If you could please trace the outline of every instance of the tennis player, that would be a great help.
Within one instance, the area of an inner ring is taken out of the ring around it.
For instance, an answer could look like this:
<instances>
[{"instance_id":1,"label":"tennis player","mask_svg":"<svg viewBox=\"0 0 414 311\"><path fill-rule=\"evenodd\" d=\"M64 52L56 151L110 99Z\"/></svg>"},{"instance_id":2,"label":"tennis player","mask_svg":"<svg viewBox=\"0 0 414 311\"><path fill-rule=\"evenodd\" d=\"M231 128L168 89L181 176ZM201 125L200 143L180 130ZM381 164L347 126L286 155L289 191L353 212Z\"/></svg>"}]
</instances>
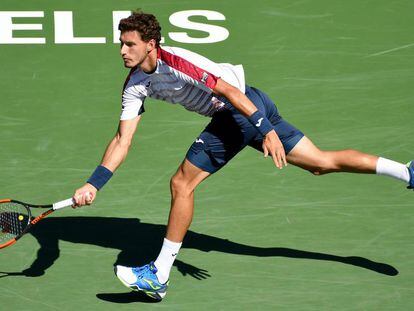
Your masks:
<instances>
[{"instance_id":1,"label":"tennis player","mask_svg":"<svg viewBox=\"0 0 414 311\"><path fill-rule=\"evenodd\" d=\"M120 53L125 65L130 71L123 88L122 105L118 131L107 147L102 160L85 185L78 189L74 194L75 206L89 205L94 201L96 194L108 181L126 157L135 132L144 112L144 103L147 97L163 100L170 103L182 105L186 109L211 118L210 122L192 144L170 183L172 200L166 235L158 259L142 267L115 266L115 273L122 283L132 289L143 291L149 296L159 300L165 296L171 267L180 249L184 237L192 221L194 205L194 190L201 182L224 166L247 145L264 153L264 157L271 156L276 167L281 169L289 163L318 175L336 172L366 173L390 176L408 184L409 189L414 189L414 160L406 165L391 160L354 150L326 151L320 150L302 132L282 118L276 106L267 95L260 90L246 84L242 65L219 64L197 54L181 48L160 46L161 28L155 16L141 12L135 12L129 17L121 20L119 25L121 46Z\"/></svg>"}]
</instances>

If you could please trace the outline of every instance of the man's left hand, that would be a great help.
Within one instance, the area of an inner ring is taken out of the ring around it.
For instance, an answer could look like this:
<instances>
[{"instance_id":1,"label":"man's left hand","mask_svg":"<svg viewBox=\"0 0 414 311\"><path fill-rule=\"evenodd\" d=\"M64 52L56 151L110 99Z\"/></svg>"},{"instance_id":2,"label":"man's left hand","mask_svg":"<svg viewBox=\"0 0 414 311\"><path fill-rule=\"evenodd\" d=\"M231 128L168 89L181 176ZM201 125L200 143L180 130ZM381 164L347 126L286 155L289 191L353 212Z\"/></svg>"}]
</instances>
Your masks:
<instances>
[{"instance_id":1,"label":"man's left hand","mask_svg":"<svg viewBox=\"0 0 414 311\"><path fill-rule=\"evenodd\" d=\"M280 140L278 136L274 130L273 130L266 134L267 135L263 138L263 142L262 146L264 153L264 157L266 157L270 154L275 164L280 170L284 167L282 166L287 166L286 156L283 145Z\"/></svg>"}]
</instances>

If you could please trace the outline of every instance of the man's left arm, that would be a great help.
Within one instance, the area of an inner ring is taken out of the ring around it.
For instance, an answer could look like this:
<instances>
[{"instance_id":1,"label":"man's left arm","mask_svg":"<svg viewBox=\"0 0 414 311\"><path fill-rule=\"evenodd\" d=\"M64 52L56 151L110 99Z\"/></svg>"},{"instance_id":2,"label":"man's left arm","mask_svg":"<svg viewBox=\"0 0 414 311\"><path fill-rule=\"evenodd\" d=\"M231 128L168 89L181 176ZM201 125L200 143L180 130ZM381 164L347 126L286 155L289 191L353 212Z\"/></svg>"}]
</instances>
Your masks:
<instances>
[{"instance_id":1,"label":"man's left arm","mask_svg":"<svg viewBox=\"0 0 414 311\"><path fill-rule=\"evenodd\" d=\"M249 120L257 129L257 130L263 134L263 143L262 145L265 158L270 154L276 166L280 169L287 165L285 152L282 144L276 132L271 126L270 122L257 108L248 98L248 97L237 88L229 84L222 79L218 79L215 87L213 88L213 92L218 95L226 97L235 108L242 114L249 119ZM255 120L260 120L256 124Z\"/></svg>"}]
</instances>

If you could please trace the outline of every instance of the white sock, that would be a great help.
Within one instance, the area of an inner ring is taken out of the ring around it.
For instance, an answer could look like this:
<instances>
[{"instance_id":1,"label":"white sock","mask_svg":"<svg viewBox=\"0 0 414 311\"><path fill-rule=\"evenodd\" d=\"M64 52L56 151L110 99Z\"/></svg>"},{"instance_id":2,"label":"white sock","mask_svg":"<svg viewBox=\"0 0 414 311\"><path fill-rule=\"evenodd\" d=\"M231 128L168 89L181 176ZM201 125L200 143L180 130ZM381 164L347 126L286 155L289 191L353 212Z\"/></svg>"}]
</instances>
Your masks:
<instances>
[{"instance_id":1,"label":"white sock","mask_svg":"<svg viewBox=\"0 0 414 311\"><path fill-rule=\"evenodd\" d=\"M410 177L408 169L405 165L388 159L382 158L380 157L378 160L376 170L376 174L381 175L389 176L402 181L409 183L410 179Z\"/></svg>"},{"instance_id":2,"label":"white sock","mask_svg":"<svg viewBox=\"0 0 414 311\"><path fill-rule=\"evenodd\" d=\"M171 268L178 253L182 244L182 243L173 242L165 238L159 255L155 261L154 264L158 270L156 274L158 278L161 283L165 283L168 281Z\"/></svg>"}]
</instances>

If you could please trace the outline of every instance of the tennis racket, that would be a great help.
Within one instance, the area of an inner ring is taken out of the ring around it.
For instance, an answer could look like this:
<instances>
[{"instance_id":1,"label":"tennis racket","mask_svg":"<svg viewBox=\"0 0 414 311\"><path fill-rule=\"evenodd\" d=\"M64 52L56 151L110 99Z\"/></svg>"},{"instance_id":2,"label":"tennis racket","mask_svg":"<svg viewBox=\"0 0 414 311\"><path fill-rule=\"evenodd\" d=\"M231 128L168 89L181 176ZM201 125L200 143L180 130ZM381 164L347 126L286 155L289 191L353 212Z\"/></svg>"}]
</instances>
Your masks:
<instances>
[{"instance_id":1,"label":"tennis racket","mask_svg":"<svg viewBox=\"0 0 414 311\"><path fill-rule=\"evenodd\" d=\"M0 199L0 249L12 245L26 233L28 232L30 228L42 219L49 215L56 210L61 209L65 207L72 206L74 202L72 198L66 200L47 205L34 205L10 199ZM37 217L32 217L31 209L34 208L45 209L50 208Z\"/></svg>"}]
</instances>

